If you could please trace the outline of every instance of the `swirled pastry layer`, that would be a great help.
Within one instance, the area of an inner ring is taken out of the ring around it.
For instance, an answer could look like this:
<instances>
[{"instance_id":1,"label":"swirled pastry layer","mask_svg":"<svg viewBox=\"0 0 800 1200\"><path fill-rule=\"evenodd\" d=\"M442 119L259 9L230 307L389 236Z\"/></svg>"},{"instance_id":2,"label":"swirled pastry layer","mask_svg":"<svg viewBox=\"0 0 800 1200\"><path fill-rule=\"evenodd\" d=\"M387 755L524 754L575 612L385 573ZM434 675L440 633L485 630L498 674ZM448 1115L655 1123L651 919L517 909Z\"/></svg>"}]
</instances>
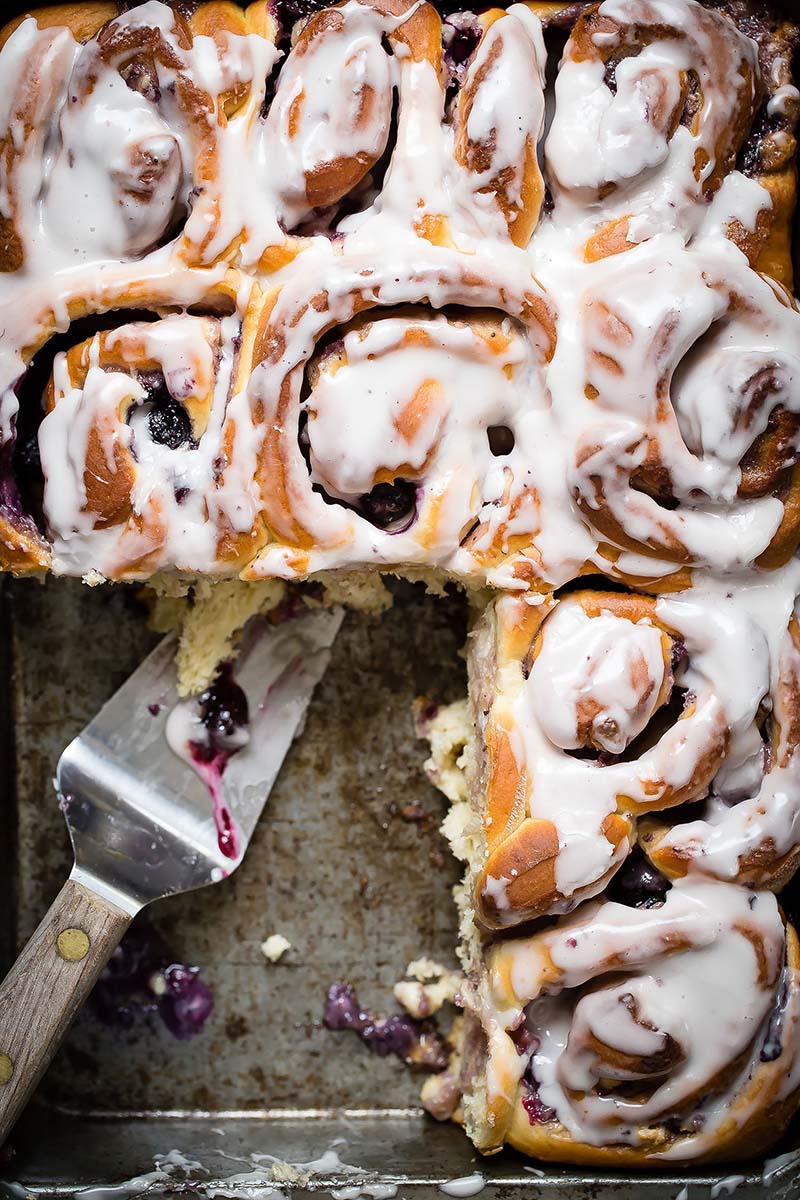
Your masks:
<instances>
[{"instance_id":1,"label":"swirled pastry layer","mask_svg":"<svg viewBox=\"0 0 800 1200\"><path fill-rule=\"evenodd\" d=\"M484 1030L487 1060L484 1074L466 1104L467 1118L484 1149L497 1148L505 1140L536 1157L574 1162L634 1164L746 1157L787 1124L800 1082L798 941L770 893L752 893L728 884L708 882L676 885L660 906L637 908L611 902L590 905L546 932L497 944L488 953L485 978L476 1004Z\"/></svg>"}]
</instances>

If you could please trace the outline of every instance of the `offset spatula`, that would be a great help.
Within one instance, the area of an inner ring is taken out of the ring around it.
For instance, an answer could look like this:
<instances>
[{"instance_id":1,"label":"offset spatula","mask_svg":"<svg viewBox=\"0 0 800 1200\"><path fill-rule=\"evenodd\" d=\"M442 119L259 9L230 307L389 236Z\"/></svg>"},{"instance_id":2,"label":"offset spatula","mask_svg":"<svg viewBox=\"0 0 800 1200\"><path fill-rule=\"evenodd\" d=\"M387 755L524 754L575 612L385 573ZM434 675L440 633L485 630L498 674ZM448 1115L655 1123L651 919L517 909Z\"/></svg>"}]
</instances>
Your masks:
<instances>
[{"instance_id":1,"label":"offset spatula","mask_svg":"<svg viewBox=\"0 0 800 1200\"><path fill-rule=\"evenodd\" d=\"M342 617L340 610L319 610L272 627L259 618L248 625L227 692L205 706L177 702L174 638L165 638L60 757L56 779L76 858L68 881L0 988L0 1146L4 1141L68 1028L133 917L151 901L222 880L238 865L288 749L299 728L316 685L324 673ZM203 743L203 718L225 738ZM250 721L237 726L246 707Z\"/></svg>"}]
</instances>

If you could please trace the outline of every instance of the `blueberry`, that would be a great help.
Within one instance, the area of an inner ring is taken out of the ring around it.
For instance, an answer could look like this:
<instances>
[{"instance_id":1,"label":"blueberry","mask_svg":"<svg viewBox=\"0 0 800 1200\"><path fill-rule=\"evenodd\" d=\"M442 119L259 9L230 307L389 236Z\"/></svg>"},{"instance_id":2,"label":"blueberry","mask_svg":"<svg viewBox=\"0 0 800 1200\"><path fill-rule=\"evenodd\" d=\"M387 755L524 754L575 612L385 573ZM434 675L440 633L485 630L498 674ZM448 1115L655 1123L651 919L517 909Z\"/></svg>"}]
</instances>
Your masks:
<instances>
[{"instance_id":1,"label":"blueberry","mask_svg":"<svg viewBox=\"0 0 800 1200\"><path fill-rule=\"evenodd\" d=\"M370 492L361 497L359 506L363 516L379 528L384 529L403 521L410 523L416 512L416 485L410 480L398 479L391 483L385 482L375 485Z\"/></svg>"},{"instance_id":2,"label":"blueberry","mask_svg":"<svg viewBox=\"0 0 800 1200\"><path fill-rule=\"evenodd\" d=\"M217 748L224 748L237 731L248 725L249 719L249 711L247 698L243 690L234 679L231 663L224 663L214 683L199 697L200 720L208 731L211 744Z\"/></svg>"},{"instance_id":3,"label":"blueberry","mask_svg":"<svg viewBox=\"0 0 800 1200\"><path fill-rule=\"evenodd\" d=\"M192 442L192 433L190 419L183 405L171 397L168 401L150 409L147 419L148 429L152 440L173 450Z\"/></svg>"},{"instance_id":4,"label":"blueberry","mask_svg":"<svg viewBox=\"0 0 800 1200\"><path fill-rule=\"evenodd\" d=\"M118 1029L131 1030L140 1020L158 1016L174 1036L184 1040L199 1034L213 1007L213 995L202 979L198 969L176 962L170 949L146 916L140 916L132 926L104 969L91 995L90 1006L96 1016L105 1024ZM163 995L157 995L152 986L154 978L160 978L164 985Z\"/></svg>"},{"instance_id":5,"label":"blueberry","mask_svg":"<svg viewBox=\"0 0 800 1200\"><path fill-rule=\"evenodd\" d=\"M200 978L198 970L178 964L170 964L163 973L167 992L159 1000L159 1012L164 1023L173 1035L180 1040L187 1040L200 1032L214 1008L213 994Z\"/></svg>"},{"instance_id":6,"label":"blueberry","mask_svg":"<svg viewBox=\"0 0 800 1200\"><path fill-rule=\"evenodd\" d=\"M653 907L663 903L671 886L668 880L648 861L639 847L635 848L611 881L607 890L607 895L610 900L632 907Z\"/></svg>"},{"instance_id":7,"label":"blueberry","mask_svg":"<svg viewBox=\"0 0 800 1200\"><path fill-rule=\"evenodd\" d=\"M193 444L192 428L190 419L185 407L170 394L163 377L158 371L139 373L139 381L145 389L147 394L143 403L147 413L147 424L150 437L155 443L164 445L171 449Z\"/></svg>"}]
</instances>

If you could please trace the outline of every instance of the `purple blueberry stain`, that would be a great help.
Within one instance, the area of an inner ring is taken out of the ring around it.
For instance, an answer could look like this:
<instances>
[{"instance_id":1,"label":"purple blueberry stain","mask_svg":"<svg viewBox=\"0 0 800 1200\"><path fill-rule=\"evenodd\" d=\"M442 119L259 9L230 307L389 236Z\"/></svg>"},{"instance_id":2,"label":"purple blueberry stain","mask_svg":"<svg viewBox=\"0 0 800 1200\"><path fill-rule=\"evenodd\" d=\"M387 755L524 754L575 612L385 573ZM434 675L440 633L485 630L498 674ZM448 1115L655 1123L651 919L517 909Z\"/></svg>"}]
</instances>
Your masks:
<instances>
[{"instance_id":1,"label":"purple blueberry stain","mask_svg":"<svg viewBox=\"0 0 800 1200\"><path fill-rule=\"evenodd\" d=\"M233 820L223 794L222 778L231 758L248 743L249 708L246 695L233 677L232 663L224 663L214 683L201 694L197 702L200 723L205 731L205 737L190 740L188 748L195 768L211 795L220 851L228 858L238 858L239 845Z\"/></svg>"},{"instance_id":2,"label":"purple blueberry stain","mask_svg":"<svg viewBox=\"0 0 800 1200\"><path fill-rule=\"evenodd\" d=\"M525 1090L521 1100L522 1106L531 1125L544 1124L554 1120L557 1114L554 1108L545 1104L539 1096L539 1085L531 1073L529 1068L523 1079Z\"/></svg>"},{"instance_id":3,"label":"purple blueberry stain","mask_svg":"<svg viewBox=\"0 0 800 1200\"><path fill-rule=\"evenodd\" d=\"M189 1040L200 1032L213 1011L214 1001L211 991L200 977L199 969L172 962L162 973L165 991L159 998L159 1012L162 1020L171 1033L180 1040Z\"/></svg>"},{"instance_id":4,"label":"purple blueberry stain","mask_svg":"<svg viewBox=\"0 0 800 1200\"><path fill-rule=\"evenodd\" d=\"M147 1021L160 1020L173 1036L181 1040L189 1040L200 1033L215 1007L212 992L202 978L199 968L178 962L163 938L147 917L139 916L115 951L90 996L89 1009L104 1025L126 1032Z\"/></svg>"},{"instance_id":5,"label":"purple blueberry stain","mask_svg":"<svg viewBox=\"0 0 800 1200\"><path fill-rule=\"evenodd\" d=\"M323 1024L329 1030L338 1032L348 1030L356 1034L370 1051L381 1057L394 1055L410 1065L421 1066L429 1070L442 1071L448 1066L449 1056L445 1042L430 1022L416 1020L405 1014L379 1016L362 1007L353 987L345 982L337 982L328 989L323 1012Z\"/></svg>"}]
</instances>

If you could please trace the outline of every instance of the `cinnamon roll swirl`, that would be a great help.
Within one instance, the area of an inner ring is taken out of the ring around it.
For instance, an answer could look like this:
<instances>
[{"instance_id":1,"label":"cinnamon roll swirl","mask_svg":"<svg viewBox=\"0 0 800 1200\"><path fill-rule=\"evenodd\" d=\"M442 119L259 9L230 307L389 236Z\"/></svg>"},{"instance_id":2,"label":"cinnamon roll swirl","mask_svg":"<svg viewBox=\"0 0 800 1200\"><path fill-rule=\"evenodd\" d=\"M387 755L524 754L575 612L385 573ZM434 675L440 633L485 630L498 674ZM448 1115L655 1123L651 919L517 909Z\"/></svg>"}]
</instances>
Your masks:
<instances>
[{"instance_id":1,"label":"cinnamon roll swirl","mask_svg":"<svg viewBox=\"0 0 800 1200\"><path fill-rule=\"evenodd\" d=\"M624 252L656 232L678 229L687 240L702 227L717 222L748 254L752 263L765 267L771 262L784 282L791 283L791 258L786 241L785 167L795 150L792 130L797 118L797 93L782 90L790 80L793 45L790 27L762 32L761 46L732 20L724 5L710 9L692 0L609 0L586 8L574 24L556 82L556 107L545 151L556 202L569 210L589 233L582 247L587 262ZM768 105L781 114L780 130L769 131Z\"/></svg>"},{"instance_id":2,"label":"cinnamon roll swirl","mask_svg":"<svg viewBox=\"0 0 800 1200\"><path fill-rule=\"evenodd\" d=\"M485 1073L467 1089L463 1103L467 1128L479 1147L490 1154L506 1143L544 1160L623 1166L740 1159L765 1151L782 1133L792 1113L800 1081L800 954L796 932L783 918L773 896L717 882L675 884L662 903L640 909L612 902L588 904L554 927L529 937L503 941L489 948L480 989L473 1003L483 1026L487 1059Z\"/></svg>"},{"instance_id":3,"label":"cinnamon roll swirl","mask_svg":"<svg viewBox=\"0 0 800 1200\"><path fill-rule=\"evenodd\" d=\"M726 571L779 566L791 557L800 539L800 499L797 461L800 364L794 349L800 325L796 304L781 288L751 271L729 247L700 253L657 239L628 254L623 265L599 264L602 279L580 296L580 316L573 328L559 327L559 347L571 386L557 397L557 412L575 449L570 482L580 511L600 537L599 563L613 563L614 573L649 576L687 566ZM581 354L582 375L572 369Z\"/></svg>"},{"instance_id":4,"label":"cinnamon roll swirl","mask_svg":"<svg viewBox=\"0 0 800 1200\"><path fill-rule=\"evenodd\" d=\"M379 217L363 235L366 240L401 224L434 245L448 245L486 235L510 237L515 245L526 245L538 219L544 188L536 152L544 121L543 77L544 49L539 22L520 4L508 11L494 10L482 16L477 44L451 112L447 110L447 69L444 61L441 19L432 4L400 0L350 0L315 13L303 24L280 71L274 96L250 127L248 146L255 163L260 192L274 212L277 224L261 259L262 268L281 265L302 247L304 235L324 230L339 234L359 231L367 215ZM295 235L280 248L280 228ZM424 156L417 150L423 138L427 148Z\"/></svg>"},{"instance_id":5,"label":"cinnamon roll swirl","mask_svg":"<svg viewBox=\"0 0 800 1200\"><path fill-rule=\"evenodd\" d=\"M63 25L35 18L26 18L9 36L2 52L7 71L17 72L18 82L6 120L0 160L9 213L0 264L5 271L18 271L39 255L56 253L65 265L76 266L82 261L136 259L172 238L187 218L190 227L206 226L211 219L206 204L219 187L220 154L216 96L209 91L212 83L222 92L233 83L230 66L208 64L203 80L191 22L176 8L153 2L122 11L114 4L61 8ZM46 137L55 149L44 156ZM216 6L219 27L225 6ZM202 256L205 232L196 247Z\"/></svg>"},{"instance_id":6,"label":"cinnamon roll swirl","mask_svg":"<svg viewBox=\"0 0 800 1200\"><path fill-rule=\"evenodd\" d=\"M758 888L782 889L800 864L800 630L793 610L782 635L773 627L786 613L770 612L771 646L758 646L770 685L763 677L752 694L750 724L742 724L736 736L730 739L726 755L703 804L680 812L650 815L641 822L638 841L654 865L667 877L709 876ZM743 693L745 680L738 679L735 688ZM764 585L754 591L765 595Z\"/></svg>"},{"instance_id":7,"label":"cinnamon roll swirl","mask_svg":"<svg viewBox=\"0 0 800 1200\"><path fill-rule=\"evenodd\" d=\"M508 596L495 601L476 626L470 650L474 717L477 733L477 767L472 784L484 831L485 857L478 867L474 906L480 922L491 927L509 926L542 914L569 910L582 898L599 893L630 852L637 816L704 799L733 747L736 757L750 744L760 707L769 693L768 650L764 634L747 612L709 597L650 597L614 592L579 591L538 605ZM796 851L794 820L783 836Z\"/></svg>"},{"instance_id":8,"label":"cinnamon roll swirl","mask_svg":"<svg viewBox=\"0 0 800 1200\"><path fill-rule=\"evenodd\" d=\"M45 489L43 506L56 568L118 579L144 578L164 567L195 571L201 561L207 574L229 570L240 555L254 549L252 497L235 480L231 470L223 481L220 473L237 403L233 398L247 374L247 350L239 319L172 315L151 323L137 323L104 332L57 357L45 400L47 412L38 433Z\"/></svg>"},{"instance_id":9,"label":"cinnamon roll swirl","mask_svg":"<svg viewBox=\"0 0 800 1200\"><path fill-rule=\"evenodd\" d=\"M553 345L554 329L550 307L532 277L527 290L513 296L474 273L452 272L443 258L441 267L399 284L401 268L342 270L332 266L326 291L311 294L287 284L268 305L256 340L255 367L249 390L253 421L264 432L258 479L270 539L246 575L291 578L329 567L406 564L438 567L463 577L484 574L494 567L524 576L535 569L533 535L539 524L540 497L525 468L527 450L548 415L541 377ZM362 443L358 456L349 455L347 445L356 435ZM433 298L436 311L418 303Z\"/></svg>"}]
</instances>

